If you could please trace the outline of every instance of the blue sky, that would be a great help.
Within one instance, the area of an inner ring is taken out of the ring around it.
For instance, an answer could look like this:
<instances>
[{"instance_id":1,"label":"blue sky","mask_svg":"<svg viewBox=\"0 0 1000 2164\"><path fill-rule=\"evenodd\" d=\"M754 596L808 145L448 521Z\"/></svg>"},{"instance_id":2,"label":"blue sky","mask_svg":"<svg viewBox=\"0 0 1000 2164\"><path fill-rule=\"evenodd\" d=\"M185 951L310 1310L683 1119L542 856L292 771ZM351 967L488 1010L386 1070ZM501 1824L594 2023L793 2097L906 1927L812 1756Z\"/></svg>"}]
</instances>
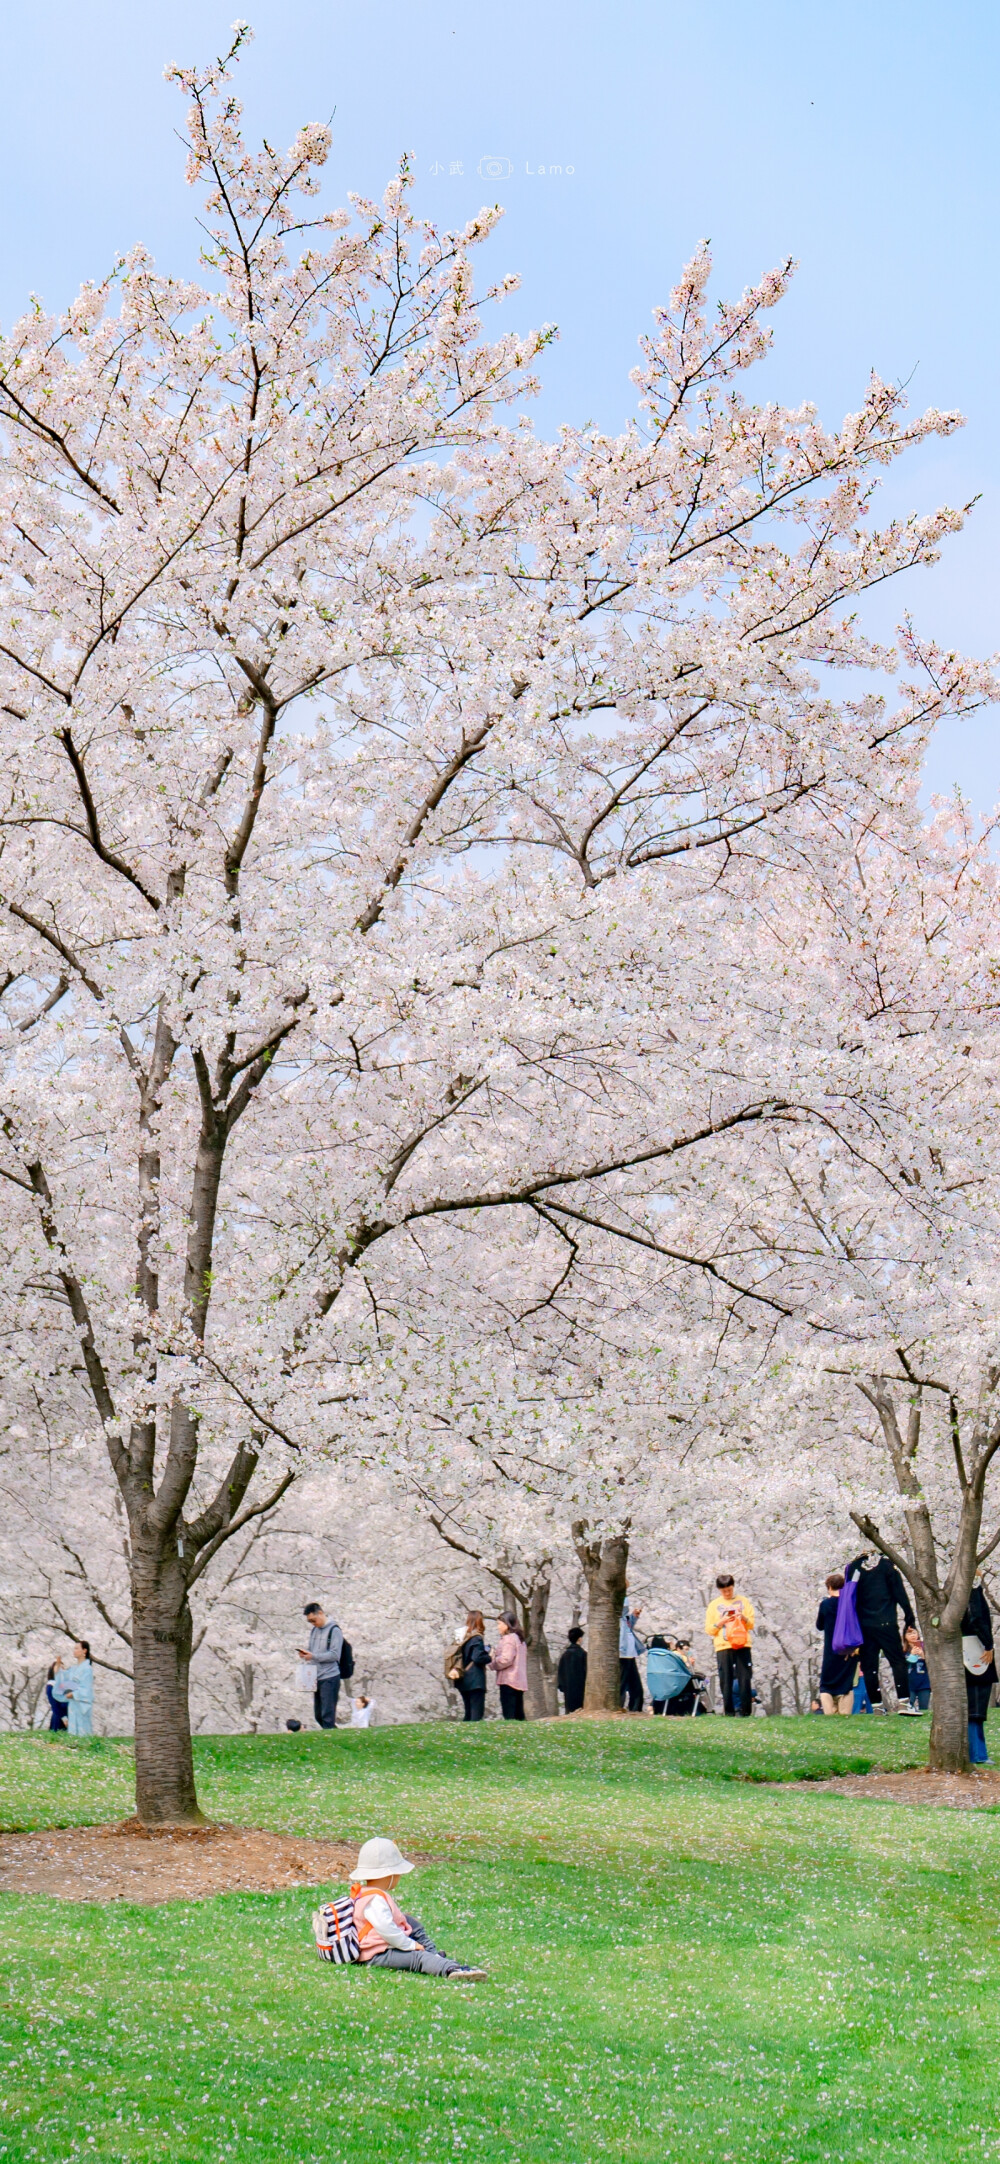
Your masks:
<instances>
[{"instance_id":1,"label":"blue sky","mask_svg":"<svg viewBox=\"0 0 1000 2164\"><path fill-rule=\"evenodd\" d=\"M858 402L870 367L909 382L913 403L961 407L970 425L943 445L925 449L892 477L889 509L982 498L968 529L938 565L871 603L868 621L885 632L906 605L935 637L979 654L1000 647L996 608L1000 505L997 105L1000 13L991 0L841 0L817 6L783 0L615 0L509 0L491 10L439 0L418 7L387 0L245 0L257 37L239 74L249 124L284 142L303 120L335 118L329 193L377 192L405 149L414 153L418 209L450 225L498 196L508 213L490 248L491 271L519 270L523 289L508 306L521 322L557 321L561 340L547 355L540 424L589 419L617 427L629 412L636 339L700 237L713 239L719 289L731 294L789 253L802 267L775 321L775 352L758 379L762 394L815 401L830 421ZM183 183L179 93L162 80L166 62L206 57L228 42L234 0L50 0L35 9L0 0L5 68L0 180L6 213L0 251L0 317L8 324L34 289L53 307L138 239L173 269L195 265L194 199ZM960 785L983 807L1000 798L1000 716L943 731L933 755L932 786ZM488 158L503 165L498 179L477 169Z\"/></svg>"}]
</instances>

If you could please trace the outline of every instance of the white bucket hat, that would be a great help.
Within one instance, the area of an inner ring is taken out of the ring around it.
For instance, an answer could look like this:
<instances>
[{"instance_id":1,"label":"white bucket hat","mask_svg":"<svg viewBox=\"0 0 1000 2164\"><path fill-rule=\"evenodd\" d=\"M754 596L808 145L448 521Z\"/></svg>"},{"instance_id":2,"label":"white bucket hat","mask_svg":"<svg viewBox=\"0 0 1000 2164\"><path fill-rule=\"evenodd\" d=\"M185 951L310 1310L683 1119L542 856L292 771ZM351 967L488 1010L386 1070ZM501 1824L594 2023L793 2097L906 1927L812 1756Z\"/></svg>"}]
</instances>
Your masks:
<instances>
[{"instance_id":1,"label":"white bucket hat","mask_svg":"<svg viewBox=\"0 0 1000 2164\"><path fill-rule=\"evenodd\" d=\"M360 1848L354 1874L355 1881L407 1874L416 1867L405 1859L395 1843L389 1839L377 1837L365 1842Z\"/></svg>"}]
</instances>

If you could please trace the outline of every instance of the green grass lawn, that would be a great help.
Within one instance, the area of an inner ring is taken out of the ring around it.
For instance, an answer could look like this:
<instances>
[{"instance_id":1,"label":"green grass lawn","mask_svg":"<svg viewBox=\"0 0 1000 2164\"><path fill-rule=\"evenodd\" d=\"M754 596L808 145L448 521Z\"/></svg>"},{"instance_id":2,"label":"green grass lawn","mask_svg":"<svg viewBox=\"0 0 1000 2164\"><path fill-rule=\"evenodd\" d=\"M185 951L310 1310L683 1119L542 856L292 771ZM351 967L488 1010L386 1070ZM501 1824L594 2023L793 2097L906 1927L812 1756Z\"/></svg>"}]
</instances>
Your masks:
<instances>
[{"instance_id":1,"label":"green grass lawn","mask_svg":"<svg viewBox=\"0 0 1000 2164\"><path fill-rule=\"evenodd\" d=\"M785 1720L402 1727L358 1734L202 1739L196 1747L202 1805L217 1818L356 1840L381 1831L441 1859L408 1881L407 1897L446 1949L489 1964L490 1983L466 1990L400 1975L333 1970L315 1959L308 1927L312 1893L228 1896L155 1908L85 1906L0 1894L0 2159L169 2159L173 2163L452 2158L471 2164L588 2164L597 2158L699 2164L886 2164L1000 2157L1000 1821L1000 1815L908 1807L760 1785L923 1759L927 1723ZM0 1737L0 1823L49 1827L121 1817L131 1809L131 1753L126 1744Z\"/></svg>"}]
</instances>

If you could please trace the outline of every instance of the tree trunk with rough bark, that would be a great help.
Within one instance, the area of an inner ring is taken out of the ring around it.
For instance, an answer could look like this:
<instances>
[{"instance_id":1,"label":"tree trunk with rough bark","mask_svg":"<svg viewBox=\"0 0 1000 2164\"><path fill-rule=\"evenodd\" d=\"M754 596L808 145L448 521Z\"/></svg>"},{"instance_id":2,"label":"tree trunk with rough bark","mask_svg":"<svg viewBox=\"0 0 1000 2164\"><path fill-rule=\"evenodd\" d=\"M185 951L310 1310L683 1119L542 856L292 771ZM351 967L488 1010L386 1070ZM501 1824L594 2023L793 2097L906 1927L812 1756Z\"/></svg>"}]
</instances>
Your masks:
<instances>
[{"instance_id":1,"label":"tree trunk with rough bark","mask_svg":"<svg viewBox=\"0 0 1000 2164\"><path fill-rule=\"evenodd\" d=\"M928 1763L930 1770L967 1774L970 1765L968 1747L968 1699L960 1628L945 1629L932 1615L922 1613L923 1604L918 1597L916 1602L931 1684L931 1722Z\"/></svg>"},{"instance_id":2,"label":"tree trunk with rough bark","mask_svg":"<svg viewBox=\"0 0 1000 2164\"><path fill-rule=\"evenodd\" d=\"M624 1604L629 1547L627 1532L588 1543L585 1524L577 1521L571 1532L586 1580L588 1592L588 1661L584 1711L611 1713L621 1711L619 1636L622 1609Z\"/></svg>"},{"instance_id":3,"label":"tree trunk with rough bark","mask_svg":"<svg viewBox=\"0 0 1000 2164\"><path fill-rule=\"evenodd\" d=\"M192 1638L192 1622L185 1571L175 1538L160 1542L149 1538L139 1546L133 1545L133 1585L132 1592L136 1801L138 1818L147 1826L203 1823L196 1793L190 1728L188 1691Z\"/></svg>"},{"instance_id":4,"label":"tree trunk with rough bark","mask_svg":"<svg viewBox=\"0 0 1000 2164\"><path fill-rule=\"evenodd\" d=\"M553 1718L558 1712L556 1668L547 1639L545 1625L551 1589L550 1580L545 1576L537 1579L532 1585L529 1597L522 1609L527 1658L527 1687L525 1697L525 1711L528 1719Z\"/></svg>"}]
</instances>

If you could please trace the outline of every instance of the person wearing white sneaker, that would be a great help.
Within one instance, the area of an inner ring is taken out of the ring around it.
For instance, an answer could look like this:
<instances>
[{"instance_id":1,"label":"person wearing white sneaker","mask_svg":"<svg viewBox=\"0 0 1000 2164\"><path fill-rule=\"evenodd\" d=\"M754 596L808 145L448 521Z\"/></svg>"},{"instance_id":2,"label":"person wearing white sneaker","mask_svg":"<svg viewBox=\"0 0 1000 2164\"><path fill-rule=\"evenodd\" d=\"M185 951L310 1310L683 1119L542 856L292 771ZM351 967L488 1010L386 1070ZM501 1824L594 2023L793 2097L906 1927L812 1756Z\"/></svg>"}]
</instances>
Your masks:
<instances>
[{"instance_id":1,"label":"person wearing white sneaker","mask_svg":"<svg viewBox=\"0 0 1000 2164\"><path fill-rule=\"evenodd\" d=\"M402 1856L395 1842L384 1838L374 1838L361 1845L351 1886L362 1965L393 1968L456 1982L484 1981L486 1971L454 1960L434 1946L417 1917L405 1914L392 1897L400 1878L416 1868Z\"/></svg>"}]
</instances>

